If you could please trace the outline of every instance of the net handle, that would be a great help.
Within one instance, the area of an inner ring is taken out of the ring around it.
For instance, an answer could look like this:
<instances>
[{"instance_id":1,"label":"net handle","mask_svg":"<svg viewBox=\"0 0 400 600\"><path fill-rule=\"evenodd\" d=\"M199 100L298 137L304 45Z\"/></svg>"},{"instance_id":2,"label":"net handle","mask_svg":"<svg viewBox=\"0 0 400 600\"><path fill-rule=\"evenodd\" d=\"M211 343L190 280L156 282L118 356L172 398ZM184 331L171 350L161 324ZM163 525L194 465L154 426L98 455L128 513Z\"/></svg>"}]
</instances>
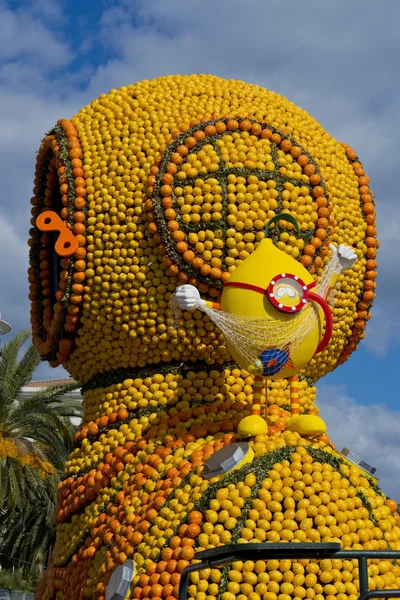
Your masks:
<instances>
[{"instance_id":1,"label":"net handle","mask_svg":"<svg viewBox=\"0 0 400 600\"><path fill-rule=\"evenodd\" d=\"M271 218L267 223L265 229L265 237L268 238L269 236L269 229L270 225L282 220L287 222L294 226L298 234L302 239L306 240L313 236L313 232L309 232L303 233L300 229L299 225L297 221L293 215L286 213L280 213Z\"/></svg>"}]
</instances>

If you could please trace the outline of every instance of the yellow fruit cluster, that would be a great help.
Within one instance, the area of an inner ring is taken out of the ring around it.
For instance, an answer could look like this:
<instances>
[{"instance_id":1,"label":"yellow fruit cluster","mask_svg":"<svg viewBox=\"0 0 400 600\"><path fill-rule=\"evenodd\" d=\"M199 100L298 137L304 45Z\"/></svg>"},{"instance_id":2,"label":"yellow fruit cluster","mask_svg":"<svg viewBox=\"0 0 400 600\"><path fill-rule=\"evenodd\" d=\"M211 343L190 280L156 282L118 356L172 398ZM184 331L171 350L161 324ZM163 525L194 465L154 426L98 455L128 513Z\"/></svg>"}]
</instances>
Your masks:
<instances>
[{"instance_id":1,"label":"yellow fruit cluster","mask_svg":"<svg viewBox=\"0 0 400 600\"><path fill-rule=\"evenodd\" d=\"M138 571L131 588L135 597L164 598L176 596L181 572L191 561L196 551L228 543L296 541L340 541L344 548L385 549L400 549L400 529L380 490L348 462L335 456L330 447L321 442L311 444L295 433L287 432L255 437L250 443L256 455L253 463L219 478L208 481L202 478L203 463L218 449L233 441L232 433L224 433L224 423L238 413L218 402L190 410L189 403L182 401L177 405L134 421L141 429L130 439L130 428L114 430L114 443L105 444L105 434L100 435L103 454L95 458L98 464L81 464L80 471L93 479L69 476L60 487L59 506L69 494L80 501L69 503L69 514L64 510L57 532L57 541L47 578L42 583L42 597L47 598L57 589L60 597L75 597L82 591L84 597L102 598L108 578L115 565L133 557ZM352 598L359 588L356 560L319 563L313 561L271 562L257 564L256 577L245 574L256 571L247 564L236 563L220 572L194 574L189 591L190 599L203 598L202 593L217 597L215 582L226 598L268 594L271 599L285 593L289 598L320 595L343 594L342 599ZM400 580L400 568L387 561L374 561L370 567L370 588L377 589L397 585ZM222 425L219 433L209 436L203 410L209 408L210 421ZM89 443L86 437L81 452L89 455L96 442L93 435Z\"/></svg>"},{"instance_id":2,"label":"yellow fruit cluster","mask_svg":"<svg viewBox=\"0 0 400 600\"><path fill-rule=\"evenodd\" d=\"M283 242L284 235L276 244L314 271L324 263L319 255L326 244L330 210L326 188L318 171L318 165L304 149L270 126L245 118L232 119L228 117L220 119L205 117L176 137L164 154L158 158L147 183L149 229L161 243L160 251L164 255L164 261L185 283L191 277L200 290L213 296L221 289L221 283L228 280L232 272L257 246L263 237L266 224L276 214L273 209L283 210L300 207L300 229L311 237L310 243L295 248ZM207 141L213 141L221 156L221 161L213 163L213 176L209 176L206 167L194 170L192 165L201 165L195 152L203 153L203 148L213 148ZM301 189L297 185L298 181L289 177L293 172L279 165L286 161L284 153L288 153L287 163L291 164L293 160L300 171ZM235 148L234 141L244 150L253 150L247 155L244 151L231 155L227 146ZM188 172L195 178L195 188L187 185L182 189L182 180L186 181ZM256 162L246 159L255 156L258 150L264 161ZM262 142L267 142L267 164L263 157ZM224 222L231 226L224 235ZM292 244L297 238L286 234ZM208 193L204 195L201 188L205 185ZM287 223L282 221L278 227L285 228ZM228 250L224 252L224 236ZM199 227L203 236L199 239L198 233ZM233 135L225 135L226 130ZM299 248L303 250L301 258Z\"/></svg>"},{"instance_id":3,"label":"yellow fruit cluster","mask_svg":"<svg viewBox=\"0 0 400 600\"><path fill-rule=\"evenodd\" d=\"M151 374L149 370L138 371L135 379L130 378L106 387L85 388L84 422L96 421L99 428L117 420L127 420L128 412L149 407L159 407L176 403L180 400L206 403L223 399L251 404L254 377L246 371L238 368L218 370L213 368L206 371L196 372L192 370L177 368L172 373L169 367L161 369L164 373ZM288 380L272 381L266 383L268 406L276 405L282 407L290 405L290 393ZM307 380L303 379L299 383L299 401L304 411L313 410L316 388L307 384Z\"/></svg>"},{"instance_id":4,"label":"yellow fruit cluster","mask_svg":"<svg viewBox=\"0 0 400 600\"><path fill-rule=\"evenodd\" d=\"M268 382L262 402L269 433L251 440L255 461L219 479L207 481L202 476L204 464L213 453L234 441L239 421L250 412L254 378L232 364L223 336L202 311L184 312L176 327L169 304L178 284L195 284L204 298L216 301L234 269L258 247L269 219L282 211L295 216L306 241L285 220L276 223L270 234L276 246L301 262L318 280L329 257L328 243L350 243L358 257L356 265L340 277L332 304L333 336L327 349L312 360L298 381L300 413L315 413L315 382L349 356L363 336L375 287L377 249L374 199L361 164L352 149L335 141L311 116L279 95L242 82L203 75L166 77L125 87L100 96L70 121L61 121L42 145L36 174L33 219L47 208L57 211L78 238L79 246L76 255L60 260L52 250L53 239L32 229L30 281L35 343L54 366L60 362L83 384L85 417L58 493L57 540L50 565L39 587L37 597L46 600L104 600L106 585L116 565L134 557L137 571L130 593L139 600L172 600L177 597L180 575L197 550L231 542L340 540L345 548L398 548L400 529L380 490L334 454L328 437L312 444L285 429L290 413L289 381ZM189 592L191 600L288 600L292 598L356 600L359 576L354 562L272 561L268 563L236 563L229 568L193 574ZM400 575L398 566L381 561L370 565L370 587L397 586ZM60 281L51 281L56 271Z\"/></svg>"},{"instance_id":5,"label":"yellow fruit cluster","mask_svg":"<svg viewBox=\"0 0 400 600\"><path fill-rule=\"evenodd\" d=\"M283 430L289 414L282 403L267 401L269 432L249 440L256 457L253 462L220 478L206 480L202 477L203 463L217 450L233 441L238 421L249 413L246 387L251 384L245 371L233 370L197 374L193 371L163 379L178 383L165 404L150 401L132 410L121 407L132 381L123 380L107 421L87 421L77 434L77 446L66 465L66 478L60 483L56 517L57 539L50 567L40 589L39 596L47 599L56 592L59 598L93 597L102 600L108 579L115 566L129 558L134 558L138 571L131 590L136 598L176 597L181 572L197 551L228 543L296 541L340 541L344 548L400 549L400 529L381 491L346 460L338 458L327 443L305 441L298 434ZM213 584L219 584L222 593L237 596L256 594L273 599L281 594L294 598L328 594L328 585L335 585L343 600L347 600L359 586L356 563L316 563L312 561L292 561L287 569L283 563L259 563L260 579L248 576L249 565L237 563L221 572L194 574L189 591L191 599L203 598L202 593L217 597ZM370 563L370 588L376 589L396 584L400 575L399 568L386 561ZM207 376L215 383L219 379L225 382L225 390L200 401L194 400L194 393L206 393ZM286 382L274 382L269 392L285 403ZM302 381L306 399L310 397L306 382ZM114 386L102 390L104 398ZM277 419L283 422L283 428L276 427ZM146 388L152 385L148 376Z\"/></svg>"},{"instance_id":6,"label":"yellow fruit cluster","mask_svg":"<svg viewBox=\"0 0 400 600\"><path fill-rule=\"evenodd\" d=\"M18 461L21 467L29 466L38 469L42 478L43 478L54 473L54 467L48 462L42 459L37 455L30 453L21 452L13 440L7 439L0 437L0 458L4 460L9 458Z\"/></svg>"},{"instance_id":7,"label":"yellow fruit cluster","mask_svg":"<svg viewBox=\"0 0 400 600\"><path fill-rule=\"evenodd\" d=\"M36 236L30 276L31 285L40 278L45 285L31 291L35 324L35 342L54 365L62 361L75 378L83 382L108 369L141 367L173 360L202 360L218 365L230 359L222 337L202 314L187 316L176 332L169 317L168 302L178 283L196 282L202 294L215 297L236 266L258 246L267 220L281 210L295 215L302 231L312 235L306 244L286 221L275 225L275 243L319 276L327 259L327 241L353 244L359 259L355 266L342 276L334 309L334 334L328 349L314 360L306 374L316 379L335 366L362 336L371 296L369 292L361 309L357 303L375 286L372 278L365 289L366 258L374 259L376 242L373 224L367 220L374 217L373 197L355 153L333 140L312 117L277 94L237 81L228 81L210 76L176 76L128 86L101 96L71 120L59 122L50 144L44 143L36 178L35 214L64 204L61 216L74 225L80 246L74 258L61 260L56 320L51 324L52 289L49 285L49 236ZM58 200L54 173L46 179L48 165L59 171L60 196ZM44 270L35 274L35 261L41 261ZM41 329L41 314L46 321Z\"/></svg>"}]
</instances>

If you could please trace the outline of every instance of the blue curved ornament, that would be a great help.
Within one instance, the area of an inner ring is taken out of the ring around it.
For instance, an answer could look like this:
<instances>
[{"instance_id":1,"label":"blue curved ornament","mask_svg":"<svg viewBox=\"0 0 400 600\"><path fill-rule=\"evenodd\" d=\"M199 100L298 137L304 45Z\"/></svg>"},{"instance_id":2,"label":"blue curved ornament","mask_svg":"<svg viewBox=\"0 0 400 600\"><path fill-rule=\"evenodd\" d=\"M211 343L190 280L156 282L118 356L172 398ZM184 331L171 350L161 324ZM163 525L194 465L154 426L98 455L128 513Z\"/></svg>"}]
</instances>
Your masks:
<instances>
[{"instance_id":1,"label":"blue curved ornament","mask_svg":"<svg viewBox=\"0 0 400 600\"><path fill-rule=\"evenodd\" d=\"M262 375L265 377L270 377L276 375L288 362L290 358L289 354L287 351L274 348L266 348L259 357L259 359L262 363L263 371Z\"/></svg>"}]
</instances>

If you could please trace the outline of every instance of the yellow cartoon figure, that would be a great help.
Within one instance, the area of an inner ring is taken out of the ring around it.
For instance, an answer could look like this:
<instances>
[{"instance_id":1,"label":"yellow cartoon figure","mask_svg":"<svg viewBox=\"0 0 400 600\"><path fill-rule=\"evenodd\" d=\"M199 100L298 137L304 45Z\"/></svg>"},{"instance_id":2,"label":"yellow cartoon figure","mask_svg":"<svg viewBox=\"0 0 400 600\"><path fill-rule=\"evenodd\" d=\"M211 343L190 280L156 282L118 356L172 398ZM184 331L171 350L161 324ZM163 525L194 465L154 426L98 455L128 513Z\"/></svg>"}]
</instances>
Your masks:
<instances>
[{"instance_id":1,"label":"yellow cartoon figure","mask_svg":"<svg viewBox=\"0 0 400 600\"><path fill-rule=\"evenodd\" d=\"M195 286L185 285L177 289L174 300L179 309L192 310L199 309L205 312L224 334L230 353L240 366L255 375L252 414L241 421L238 428L239 435L251 436L267 432L267 424L260 414L260 398L264 378L277 379L292 377L291 404L292 416L287 425L290 430L309 436L319 435L326 432L326 425L320 417L312 415L299 415L296 393L297 373L305 367L316 353L321 352L329 342L332 334L332 315L327 299L341 272L354 264L356 256L352 248L342 245L337 248L331 244L331 256L318 284L302 264L274 246L273 241L268 237L269 227L278 221L287 221L298 229L297 221L289 214L279 214L272 218L266 226L265 237L254 252L238 267L224 286L220 304L203 301Z\"/></svg>"}]
</instances>

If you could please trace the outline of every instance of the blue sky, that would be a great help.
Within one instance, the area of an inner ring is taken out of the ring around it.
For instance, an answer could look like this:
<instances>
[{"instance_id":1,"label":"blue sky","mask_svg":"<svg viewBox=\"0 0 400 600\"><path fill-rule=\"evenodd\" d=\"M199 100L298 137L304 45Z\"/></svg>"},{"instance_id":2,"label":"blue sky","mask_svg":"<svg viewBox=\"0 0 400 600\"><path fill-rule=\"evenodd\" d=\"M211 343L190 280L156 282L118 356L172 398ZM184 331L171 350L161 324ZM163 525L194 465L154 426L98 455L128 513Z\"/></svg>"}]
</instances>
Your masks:
<instances>
[{"instance_id":1,"label":"blue sky","mask_svg":"<svg viewBox=\"0 0 400 600\"><path fill-rule=\"evenodd\" d=\"M331 2L284 0L87 0L83 2L44 0L0 0L0 310L15 332L29 326L26 274L28 252L26 244L35 153L44 134L60 117L70 117L99 94L126 84L170 73L205 72L262 85L291 99L319 120L334 137L353 146L363 161L377 199L380 242L378 292L367 334L358 352L343 366L319 383L318 401L338 448L346 445L379 468L381 479L400 500L398 455L400 447L400 417L395 380L400 359L400 320L399 315L400 275L398 241L400 237L399 185L400 143L400 87L397 64L400 53L400 1L388 0L381 4L370 0L336 0ZM41 365L36 378L60 377L64 371Z\"/></svg>"}]
</instances>

